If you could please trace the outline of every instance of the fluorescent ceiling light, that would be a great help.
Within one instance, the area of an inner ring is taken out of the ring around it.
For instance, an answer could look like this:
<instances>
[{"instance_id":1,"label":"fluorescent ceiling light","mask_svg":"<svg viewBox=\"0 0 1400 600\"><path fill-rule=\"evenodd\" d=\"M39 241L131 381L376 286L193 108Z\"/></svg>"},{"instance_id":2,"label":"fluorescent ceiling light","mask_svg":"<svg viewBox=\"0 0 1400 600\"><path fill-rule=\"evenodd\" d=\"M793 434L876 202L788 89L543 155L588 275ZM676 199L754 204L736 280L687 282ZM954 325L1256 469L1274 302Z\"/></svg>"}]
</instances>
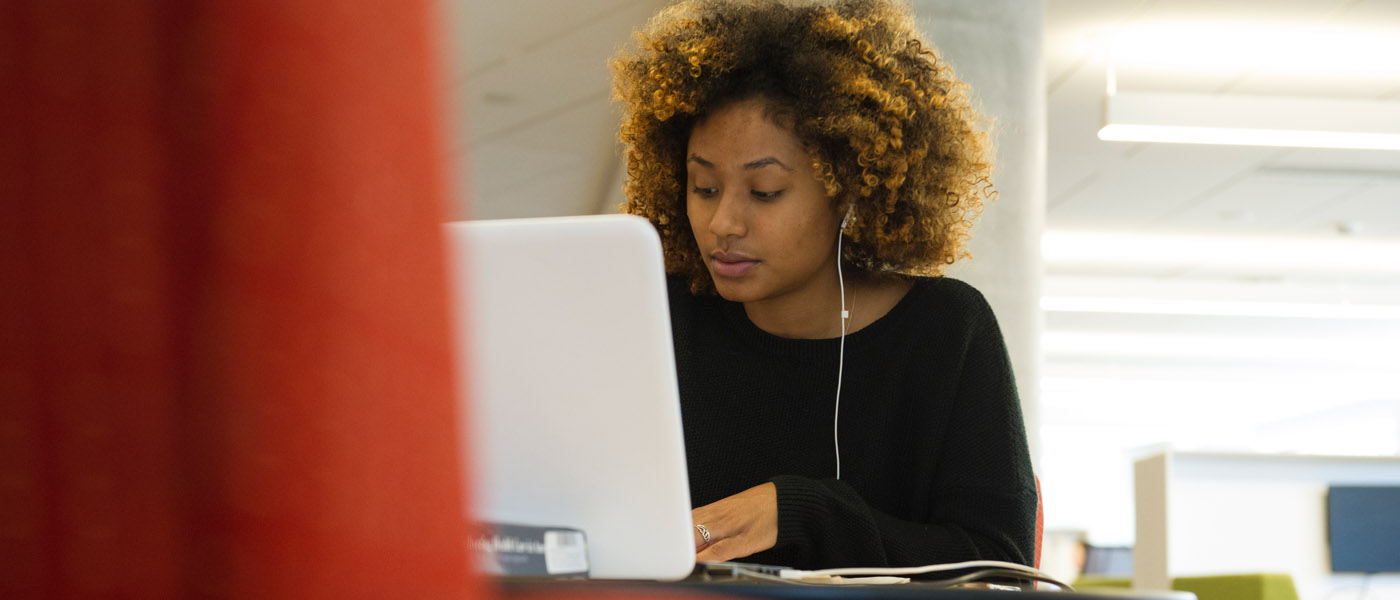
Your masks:
<instances>
[{"instance_id":1,"label":"fluorescent ceiling light","mask_svg":"<svg viewBox=\"0 0 1400 600\"><path fill-rule=\"evenodd\" d=\"M1079 232L1046 232L1042 237L1042 253L1048 266L1087 265L1149 266L1206 265L1221 267L1324 270L1331 272L1365 272L1400 273L1400 243L1371 241L1308 239L1270 237L1242 238L1190 235L1114 234Z\"/></svg>"},{"instance_id":2,"label":"fluorescent ceiling light","mask_svg":"<svg viewBox=\"0 0 1400 600\"><path fill-rule=\"evenodd\" d=\"M1083 332L1079 331L1045 331L1042 337L1042 349L1049 358L1088 357L1107 357L1112 360L1123 359L1172 359L1256 362L1283 361L1303 361L1315 364L1335 364L1361 368L1376 366L1394 368L1400 365L1400 342L1369 339L1332 339L1211 335Z\"/></svg>"},{"instance_id":3,"label":"fluorescent ceiling light","mask_svg":"<svg viewBox=\"0 0 1400 600\"><path fill-rule=\"evenodd\" d=\"M1229 21L1207 22L1192 20L1173 22L1150 22L1126 26L1104 39L1105 59L1119 67L1136 70L1151 69L1237 75L1241 73L1289 74L1311 78L1348 77L1386 78L1400 74L1400 62L1392 58L1400 54L1400 40L1389 27L1331 27L1314 24L1302 25L1271 24L1252 21Z\"/></svg>"},{"instance_id":4,"label":"fluorescent ceiling light","mask_svg":"<svg viewBox=\"0 0 1400 600\"><path fill-rule=\"evenodd\" d=\"M1400 320L1400 306L1386 305L1329 304L1286 302L1232 301L1151 298L1056 296L1046 296L1041 299L1041 310L1056 312L1222 316L1297 318L1324 319Z\"/></svg>"},{"instance_id":5,"label":"fluorescent ceiling light","mask_svg":"<svg viewBox=\"0 0 1400 600\"><path fill-rule=\"evenodd\" d=\"M1104 126L1098 133L1099 140L1112 141L1284 147L1383 150L1400 150L1400 135L1346 132L1197 127L1111 124Z\"/></svg>"},{"instance_id":6,"label":"fluorescent ceiling light","mask_svg":"<svg viewBox=\"0 0 1400 600\"><path fill-rule=\"evenodd\" d=\"M1120 92L1106 96L1104 110L1104 125L1097 134L1101 140L1118 141L1390 150L1400 150L1400 102L1391 101L1210 94Z\"/></svg>"}]
</instances>

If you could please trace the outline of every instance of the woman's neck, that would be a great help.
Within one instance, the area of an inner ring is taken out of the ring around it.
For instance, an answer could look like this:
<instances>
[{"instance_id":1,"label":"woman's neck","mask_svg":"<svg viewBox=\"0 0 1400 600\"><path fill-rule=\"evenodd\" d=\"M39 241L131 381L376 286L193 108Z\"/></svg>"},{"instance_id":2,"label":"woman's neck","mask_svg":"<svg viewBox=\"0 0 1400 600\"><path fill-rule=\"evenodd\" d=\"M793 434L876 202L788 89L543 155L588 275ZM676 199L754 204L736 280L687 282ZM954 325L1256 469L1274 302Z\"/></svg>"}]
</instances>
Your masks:
<instances>
[{"instance_id":1,"label":"woman's neck","mask_svg":"<svg viewBox=\"0 0 1400 600\"><path fill-rule=\"evenodd\" d=\"M798 339L820 339L834 337L840 334L840 297L834 281L830 294L814 295L788 295L782 297L744 303L744 309L750 321L764 331L780 337ZM851 300L848 282L847 302Z\"/></svg>"},{"instance_id":2,"label":"woman's neck","mask_svg":"<svg viewBox=\"0 0 1400 600\"><path fill-rule=\"evenodd\" d=\"M803 293L792 293L764 300L744 303L744 308L749 320L763 331L781 337L795 339L823 339L839 337L842 331L840 290L834 273L829 284ZM846 308L851 314L846 326L846 333L855 333L887 314L904 296L912 286L912 281L902 278L873 278L866 276L846 277Z\"/></svg>"}]
</instances>

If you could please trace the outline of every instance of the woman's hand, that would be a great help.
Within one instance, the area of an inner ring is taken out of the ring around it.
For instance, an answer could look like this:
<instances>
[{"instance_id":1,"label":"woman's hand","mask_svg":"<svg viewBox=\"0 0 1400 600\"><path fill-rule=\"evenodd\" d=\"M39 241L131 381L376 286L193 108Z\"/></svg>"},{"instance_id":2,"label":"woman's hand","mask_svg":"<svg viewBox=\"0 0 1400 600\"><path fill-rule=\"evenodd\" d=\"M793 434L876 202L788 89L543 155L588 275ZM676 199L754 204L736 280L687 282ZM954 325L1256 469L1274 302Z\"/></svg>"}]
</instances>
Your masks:
<instances>
[{"instance_id":1,"label":"woman's hand","mask_svg":"<svg viewBox=\"0 0 1400 600\"><path fill-rule=\"evenodd\" d=\"M711 561L725 561L748 556L773 547L776 543L778 524L776 488L770 481L692 511L693 522L706 528L710 535L707 544L699 528L693 529L697 553L696 562Z\"/></svg>"}]
</instances>

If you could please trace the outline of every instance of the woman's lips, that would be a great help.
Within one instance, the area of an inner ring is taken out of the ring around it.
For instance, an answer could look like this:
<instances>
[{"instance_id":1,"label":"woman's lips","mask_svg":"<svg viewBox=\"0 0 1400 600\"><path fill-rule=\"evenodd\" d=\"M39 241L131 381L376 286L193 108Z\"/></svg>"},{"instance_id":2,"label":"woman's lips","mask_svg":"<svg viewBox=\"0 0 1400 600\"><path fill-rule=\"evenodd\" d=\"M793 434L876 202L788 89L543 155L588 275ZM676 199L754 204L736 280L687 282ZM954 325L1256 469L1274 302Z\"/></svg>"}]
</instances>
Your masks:
<instances>
[{"instance_id":1,"label":"woman's lips","mask_svg":"<svg viewBox=\"0 0 1400 600\"><path fill-rule=\"evenodd\" d=\"M717 251L711 254L713 272L720 277L735 278L746 275L761 262L740 253Z\"/></svg>"}]
</instances>

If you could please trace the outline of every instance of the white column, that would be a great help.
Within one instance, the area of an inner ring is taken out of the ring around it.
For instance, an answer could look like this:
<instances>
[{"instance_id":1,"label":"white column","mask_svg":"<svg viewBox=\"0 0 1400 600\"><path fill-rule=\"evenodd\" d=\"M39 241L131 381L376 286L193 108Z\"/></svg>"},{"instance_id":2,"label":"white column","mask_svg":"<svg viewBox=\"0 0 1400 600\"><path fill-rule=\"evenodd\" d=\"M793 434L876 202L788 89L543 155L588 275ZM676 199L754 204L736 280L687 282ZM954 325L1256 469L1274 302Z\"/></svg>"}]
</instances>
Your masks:
<instances>
[{"instance_id":1,"label":"white column","mask_svg":"<svg viewBox=\"0 0 1400 600\"><path fill-rule=\"evenodd\" d=\"M994 120L993 138L996 151L994 181L999 198L989 204L974 231L970 249L975 258L955 265L948 274L971 283L987 297L997 316L1006 339L1019 388L1033 460L1039 465L1039 382L1043 320L1039 304L1042 276L1040 244L1045 212L1046 130L1046 107L1042 44L1044 6L1042 0L915 0L911 3L920 28L954 69L958 77L971 85L975 104Z\"/></svg>"}]
</instances>

